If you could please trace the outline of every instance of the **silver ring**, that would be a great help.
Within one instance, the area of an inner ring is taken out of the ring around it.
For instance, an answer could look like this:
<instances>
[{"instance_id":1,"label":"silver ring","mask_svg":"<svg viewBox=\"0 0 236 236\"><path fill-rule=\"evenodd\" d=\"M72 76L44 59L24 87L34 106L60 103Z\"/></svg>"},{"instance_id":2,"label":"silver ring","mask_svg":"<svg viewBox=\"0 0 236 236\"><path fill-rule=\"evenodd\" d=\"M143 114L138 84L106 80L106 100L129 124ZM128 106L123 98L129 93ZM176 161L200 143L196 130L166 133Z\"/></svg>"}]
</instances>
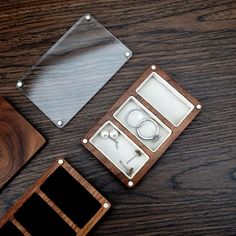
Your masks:
<instances>
[{"instance_id":1,"label":"silver ring","mask_svg":"<svg viewBox=\"0 0 236 236\"><path fill-rule=\"evenodd\" d=\"M138 123L138 127L136 129L137 133L139 137L145 140L152 140L153 142L157 141L157 140L159 137L159 129L160 129L158 124L157 123L157 122L150 118L147 118L142 120ZM150 122L154 124L156 129L155 132L156 133L152 136L145 136L141 134L140 130L141 126L146 122Z\"/></svg>"},{"instance_id":2,"label":"silver ring","mask_svg":"<svg viewBox=\"0 0 236 236\"><path fill-rule=\"evenodd\" d=\"M143 120L144 116L145 117L143 113L143 110L137 108L135 109L131 109L133 110L129 111L126 117L126 121L128 125L134 128L137 128L139 123L139 121L136 126L132 125L129 120L129 118L130 114L136 111L139 111L141 115L142 113L143 117L141 120Z\"/></svg>"}]
</instances>

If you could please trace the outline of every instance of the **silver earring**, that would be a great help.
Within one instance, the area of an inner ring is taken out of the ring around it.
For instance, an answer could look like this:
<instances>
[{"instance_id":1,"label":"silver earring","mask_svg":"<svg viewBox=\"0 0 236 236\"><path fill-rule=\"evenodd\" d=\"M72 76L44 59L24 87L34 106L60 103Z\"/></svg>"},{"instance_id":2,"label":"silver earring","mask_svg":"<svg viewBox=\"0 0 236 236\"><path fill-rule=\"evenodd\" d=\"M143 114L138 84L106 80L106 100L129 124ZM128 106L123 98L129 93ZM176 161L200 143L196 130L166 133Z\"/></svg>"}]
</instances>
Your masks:
<instances>
[{"instance_id":1,"label":"silver earring","mask_svg":"<svg viewBox=\"0 0 236 236\"><path fill-rule=\"evenodd\" d=\"M114 142L115 142L116 147L118 150L118 141L115 139L119 136L119 132L117 130L113 129L109 132L106 130L102 130L100 133L100 137L104 139L110 138L108 139L110 139Z\"/></svg>"},{"instance_id":2,"label":"silver earring","mask_svg":"<svg viewBox=\"0 0 236 236\"><path fill-rule=\"evenodd\" d=\"M116 139L118 138L119 134L119 133L116 129L112 129L109 134L110 139L111 139L115 142L116 146L117 150L118 148L118 141Z\"/></svg>"},{"instance_id":3,"label":"silver earring","mask_svg":"<svg viewBox=\"0 0 236 236\"><path fill-rule=\"evenodd\" d=\"M127 164L132 161L132 160L138 156L138 157L142 155L142 154L140 150L135 150L135 155L126 162Z\"/></svg>"},{"instance_id":4,"label":"silver earring","mask_svg":"<svg viewBox=\"0 0 236 236\"><path fill-rule=\"evenodd\" d=\"M109 132L106 130L102 130L100 133L100 137L104 139L107 139L109 136Z\"/></svg>"},{"instance_id":5,"label":"silver earring","mask_svg":"<svg viewBox=\"0 0 236 236\"><path fill-rule=\"evenodd\" d=\"M119 161L120 163L126 171L126 173L129 177L130 176L133 174L134 168L130 168L126 167L122 161L121 160Z\"/></svg>"}]
</instances>

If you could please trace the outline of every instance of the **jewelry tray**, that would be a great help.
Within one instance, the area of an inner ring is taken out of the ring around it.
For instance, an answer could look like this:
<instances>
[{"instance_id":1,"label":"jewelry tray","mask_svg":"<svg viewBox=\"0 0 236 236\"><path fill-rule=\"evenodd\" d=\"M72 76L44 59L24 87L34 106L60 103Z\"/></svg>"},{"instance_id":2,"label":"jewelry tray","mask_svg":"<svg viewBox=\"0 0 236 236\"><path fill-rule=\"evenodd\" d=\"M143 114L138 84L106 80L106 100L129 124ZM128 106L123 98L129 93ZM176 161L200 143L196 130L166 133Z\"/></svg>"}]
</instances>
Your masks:
<instances>
[{"instance_id":1,"label":"jewelry tray","mask_svg":"<svg viewBox=\"0 0 236 236\"><path fill-rule=\"evenodd\" d=\"M62 158L57 160L33 186L15 203L0 221L0 235L9 235L13 236L18 235L57 235L59 236L86 235L108 210L110 207L110 203L92 186L71 166Z\"/></svg>"},{"instance_id":2,"label":"jewelry tray","mask_svg":"<svg viewBox=\"0 0 236 236\"><path fill-rule=\"evenodd\" d=\"M201 104L190 94L174 80L158 67L152 64L141 76L121 97L86 135L81 142L85 147L129 188L134 187L171 144L190 123L196 116L202 108ZM137 112L132 114L131 120L131 113L135 111ZM146 140L147 137L151 139Z\"/></svg>"}]
</instances>

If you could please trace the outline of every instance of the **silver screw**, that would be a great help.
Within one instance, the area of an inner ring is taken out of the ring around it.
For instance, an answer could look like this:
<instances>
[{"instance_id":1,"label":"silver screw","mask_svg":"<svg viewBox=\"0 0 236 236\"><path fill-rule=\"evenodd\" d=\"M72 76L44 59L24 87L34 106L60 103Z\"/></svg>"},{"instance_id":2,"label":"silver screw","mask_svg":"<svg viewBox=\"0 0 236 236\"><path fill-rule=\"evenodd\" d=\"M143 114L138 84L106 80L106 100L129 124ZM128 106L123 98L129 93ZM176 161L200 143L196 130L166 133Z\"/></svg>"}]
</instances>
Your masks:
<instances>
[{"instance_id":1,"label":"silver screw","mask_svg":"<svg viewBox=\"0 0 236 236\"><path fill-rule=\"evenodd\" d=\"M59 159L58 162L59 165L62 165L64 161L62 160L64 159Z\"/></svg>"},{"instance_id":2,"label":"silver screw","mask_svg":"<svg viewBox=\"0 0 236 236\"><path fill-rule=\"evenodd\" d=\"M86 18L87 22L88 21L92 18L91 17L88 13L85 18Z\"/></svg>"},{"instance_id":3,"label":"silver screw","mask_svg":"<svg viewBox=\"0 0 236 236\"><path fill-rule=\"evenodd\" d=\"M105 209L109 208L109 204L108 203L104 203L103 206Z\"/></svg>"},{"instance_id":4,"label":"silver screw","mask_svg":"<svg viewBox=\"0 0 236 236\"><path fill-rule=\"evenodd\" d=\"M16 85L18 88L22 87L23 86L23 82L22 81L18 81Z\"/></svg>"},{"instance_id":5,"label":"silver screw","mask_svg":"<svg viewBox=\"0 0 236 236\"><path fill-rule=\"evenodd\" d=\"M196 107L197 109L201 109L201 105L199 103Z\"/></svg>"},{"instance_id":6,"label":"silver screw","mask_svg":"<svg viewBox=\"0 0 236 236\"><path fill-rule=\"evenodd\" d=\"M82 143L83 142L85 144L89 141L87 139L83 139Z\"/></svg>"},{"instance_id":7,"label":"silver screw","mask_svg":"<svg viewBox=\"0 0 236 236\"><path fill-rule=\"evenodd\" d=\"M132 187L134 183L131 181L129 181L128 184L128 186Z\"/></svg>"},{"instance_id":8,"label":"silver screw","mask_svg":"<svg viewBox=\"0 0 236 236\"><path fill-rule=\"evenodd\" d=\"M57 125L60 126L64 125L63 124L63 121L59 120L58 122L57 120Z\"/></svg>"},{"instance_id":9,"label":"silver screw","mask_svg":"<svg viewBox=\"0 0 236 236\"><path fill-rule=\"evenodd\" d=\"M153 64L151 67L152 70L155 70L156 68L155 64L154 66Z\"/></svg>"},{"instance_id":10,"label":"silver screw","mask_svg":"<svg viewBox=\"0 0 236 236\"><path fill-rule=\"evenodd\" d=\"M126 57L128 58L130 56L130 52L127 51L125 54Z\"/></svg>"}]
</instances>

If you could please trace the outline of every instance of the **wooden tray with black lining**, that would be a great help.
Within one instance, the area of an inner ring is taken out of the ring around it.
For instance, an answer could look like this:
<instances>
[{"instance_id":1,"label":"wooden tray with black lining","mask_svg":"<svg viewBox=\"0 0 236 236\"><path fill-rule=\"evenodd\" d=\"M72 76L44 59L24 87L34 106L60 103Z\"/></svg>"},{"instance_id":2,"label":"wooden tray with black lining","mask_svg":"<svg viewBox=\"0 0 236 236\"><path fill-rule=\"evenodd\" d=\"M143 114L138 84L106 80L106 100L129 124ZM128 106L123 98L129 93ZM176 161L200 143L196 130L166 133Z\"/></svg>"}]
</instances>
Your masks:
<instances>
[{"instance_id":1,"label":"wooden tray with black lining","mask_svg":"<svg viewBox=\"0 0 236 236\"><path fill-rule=\"evenodd\" d=\"M15 203L0 221L0 235L9 235L13 236L18 235L55 235L59 236L86 235L92 228L110 208L110 203L89 183L69 164L62 158L61 158L56 161L34 185Z\"/></svg>"},{"instance_id":2,"label":"wooden tray with black lining","mask_svg":"<svg viewBox=\"0 0 236 236\"><path fill-rule=\"evenodd\" d=\"M191 122L195 118L202 108L202 106L197 99L196 99L174 80L161 69L153 64L142 74L140 78L133 83L130 87L117 101L108 111L97 123L85 136L81 141L85 148L87 149L101 162L118 178L128 187L131 188L135 186L145 174L153 165L172 143ZM124 133L127 137L147 154L149 158L148 160L131 180L115 165L97 148L91 143L91 139L101 128L108 121L112 122L118 129ZM114 115L118 110L131 96L133 97L146 108L154 115L172 131L170 135L161 145L156 151L152 151L146 146L134 135L126 128L116 119L115 120ZM177 125L175 125L150 104L148 101L138 94L137 90L146 80L154 73L159 76L173 88L193 105L192 109L186 117Z\"/></svg>"},{"instance_id":3,"label":"wooden tray with black lining","mask_svg":"<svg viewBox=\"0 0 236 236\"><path fill-rule=\"evenodd\" d=\"M10 105L4 97L0 97L0 188L28 161L39 149L45 142L45 140L43 136Z\"/></svg>"}]
</instances>

